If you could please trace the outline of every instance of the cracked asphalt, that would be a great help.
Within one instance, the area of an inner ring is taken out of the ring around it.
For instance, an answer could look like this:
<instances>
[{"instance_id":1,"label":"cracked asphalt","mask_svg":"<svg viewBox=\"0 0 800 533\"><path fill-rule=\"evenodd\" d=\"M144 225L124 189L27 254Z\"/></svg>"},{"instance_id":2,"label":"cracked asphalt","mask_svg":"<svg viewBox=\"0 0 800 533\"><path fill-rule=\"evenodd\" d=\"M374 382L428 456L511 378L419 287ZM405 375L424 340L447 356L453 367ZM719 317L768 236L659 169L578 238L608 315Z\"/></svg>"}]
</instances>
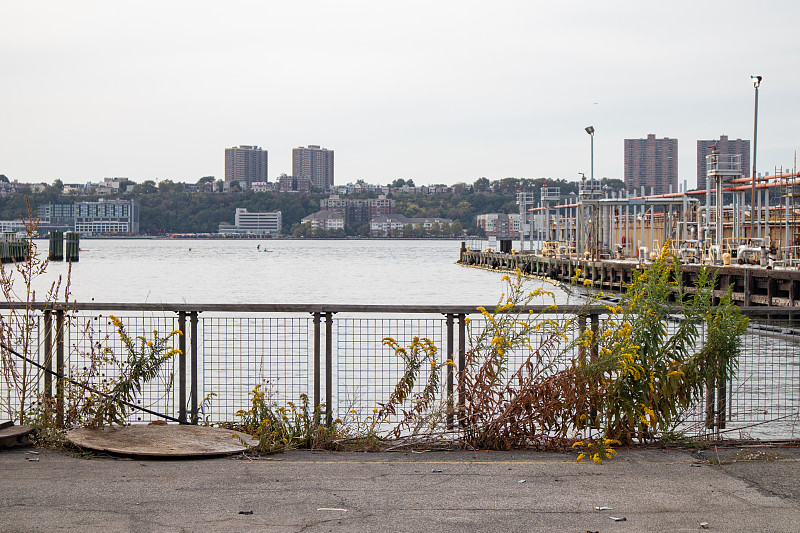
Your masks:
<instances>
[{"instance_id":1,"label":"cracked asphalt","mask_svg":"<svg viewBox=\"0 0 800 533\"><path fill-rule=\"evenodd\" d=\"M81 457L67 453L21 448L0 450L0 532L70 531L137 532L188 532L411 531L418 532L471 531L680 532L684 531L765 532L797 531L800 514L800 447L727 447L696 452L674 449L620 449L619 456L599 466L587 461L576 463L574 454L517 451L507 452L387 452L381 453L294 451L257 460L241 456L191 460L122 459L105 456Z\"/></svg>"}]
</instances>

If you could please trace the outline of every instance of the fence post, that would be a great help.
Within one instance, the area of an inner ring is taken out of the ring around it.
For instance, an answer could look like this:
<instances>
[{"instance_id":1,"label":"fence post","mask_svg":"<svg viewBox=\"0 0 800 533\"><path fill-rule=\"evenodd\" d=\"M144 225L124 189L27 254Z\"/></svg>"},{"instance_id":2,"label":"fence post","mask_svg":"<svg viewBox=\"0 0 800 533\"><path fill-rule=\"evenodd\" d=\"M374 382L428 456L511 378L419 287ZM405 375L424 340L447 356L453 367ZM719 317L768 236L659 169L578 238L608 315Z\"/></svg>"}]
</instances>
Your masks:
<instances>
[{"instance_id":1,"label":"fence post","mask_svg":"<svg viewBox=\"0 0 800 533\"><path fill-rule=\"evenodd\" d=\"M592 361L596 360L599 356L598 345L599 319L599 313L592 313L590 316L591 329L592 333L592 338L590 356ZM591 405L590 412L589 414L592 426L596 429L600 429L600 423L598 410L596 405ZM591 429L590 431L590 437L591 435Z\"/></svg>"},{"instance_id":2,"label":"fence post","mask_svg":"<svg viewBox=\"0 0 800 533\"><path fill-rule=\"evenodd\" d=\"M197 339L198 311L190 311L191 336L190 340L191 358L191 378L190 382L191 408L190 416L193 424L197 424L199 419L198 406L198 357L197 348L198 344Z\"/></svg>"},{"instance_id":3,"label":"fence post","mask_svg":"<svg viewBox=\"0 0 800 533\"><path fill-rule=\"evenodd\" d=\"M326 424L329 428L332 424L333 418L333 403L332 399L333 395L332 374L333 374L332 361L332 340L333 316L333 312L326 312L326 369L326 383L325 387L326 391Z\"/></svg>"},{"instance_id":4,"label":"fence post","mask_svg":"<svg viewBox=\"0 0 800 533\"><path fill-rule=\"evenodd\" d=\"M463 314L458 314L459 336L458 363L458 382L457 386L458 392L459 416L459 420L463 420L464 410L463 408L465 400L464 386L464 374L466 370L466 315L462 313Z\"/></svg>"},{"instance_id":5,"label":"fence post","mask_svg":"<svg viewBox=\"0 0 800 533\"><path fill-rule=\"evenodd\" d=\"M313 354L313 403L316 416L316 423L319 424L321 411L319 409L321 404L320 391L320 379L321 375L320 356L320 330L321 314L318 312L313 312L313 329L314 333Z\"/></svg>"},{"instance_id":6,"label":"fence post","mask_svg":"<svg viewBox=\"0 0 800 533\"><path fill-rule=\"evenodd\" d=\"M184 423L187 421L186 384L186 312L181 310L178 314L178 329L182 332L179 336L179 376L179 413L178 418L180 422Z\"/></svg>"},{"instance_id":7,"label":"fence post","mask_svg":"<svg viewBox=\"0 0 800 533\"><path fill-rule=\"evenodd\" d=\"M705 414L705 428L713 430L715 426L715 418L714 414L715 408L715 381L713 377L709 377L706 383Z\"/></svg>"},{"instance_id":8,"label":"fence post","mask_svg":"<svg viewBox=\"0 0 800 533\"><path fill-rule=\"evenodd\" d=\"M454 384L453 375L453 368L450 366L446 366L447 378L446 386L447 402L446 401L447 409L446 424L447 429L452 429L454 424L453 408L454 404L453 399L453 388ZM446 313L447 359L454 360L454 315L450 313Z\"/></svg>"},{"instance_id":9,"label":"fence post","mask_svg":"<svg viewBox=\"0 0 800 533\"><path fill-rule=\"evenodd\" d=\"M582 314L578 317L579 332L579 336L583 335L586 329L586 315ZM579 346L579 357L581 361L585 360L586 351L584 346Z\"/></svg>"},{"instance_id":10,"label":"fence post","mask_svg":"<svg viewBox=\"0 0 800 533\"><path fill-rule=\"evenodd\" d=\"M717 430L725 429L726 409L726 382L720 379L717 391L716 416L716 426Z\"/></svg>"},{"instance_id":11,"label":"fence post","mask_svg":"<svg viewBox=\"0 0 800 533\"><path fill-rule=\"evenodd\" d=\"M63 309L58 309L56 312L56 369L61 375L66 375L64 357L64 323L65 313ZM64 379L60 376L56 382L56 422L58 427L63 427L64 421Z\"/></svg>"},{"instance_id":12,"label":"fence post","mask_svg":"<svg viewBox=\"0 0 800 533\"><path fill-rule=\"evenodd\" d=\"M45 371L44 376L44 391L45 398L49 399L52 398L52 374L49 373L53 370L52 365L52 311L49 309L44 309L44 364L45 368L50 371Z\"/></svg>"}]
</instances>

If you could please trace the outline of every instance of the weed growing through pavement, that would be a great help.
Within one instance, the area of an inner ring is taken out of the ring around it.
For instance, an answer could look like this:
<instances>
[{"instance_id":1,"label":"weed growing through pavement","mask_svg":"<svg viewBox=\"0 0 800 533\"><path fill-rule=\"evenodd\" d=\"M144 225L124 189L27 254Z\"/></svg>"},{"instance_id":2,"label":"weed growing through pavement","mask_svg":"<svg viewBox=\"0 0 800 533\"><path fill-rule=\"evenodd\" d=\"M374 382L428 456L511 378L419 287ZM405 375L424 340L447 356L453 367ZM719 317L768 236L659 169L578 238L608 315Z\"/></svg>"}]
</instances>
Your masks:
<instances>
[{"instance_id":1,"label":"weed growing through pavement","mask_svg":"<svg viewBox=\"0 0 800 533\"><path fill-rule=\"evenodd\" d=\"M257 384L249 394L250 406L249 410L240 410L235 415L240 418L243 430L251 435L258 441L257 448L260 453L270 454L293 448L311 448L320 447L337 437L339 424L336 420L328 427L321 423L324 403L311 409L307 395L301 393L299 406L290 401L285 406L281 406L272 398L270 388Z\"/></svg>"}]
</instances>

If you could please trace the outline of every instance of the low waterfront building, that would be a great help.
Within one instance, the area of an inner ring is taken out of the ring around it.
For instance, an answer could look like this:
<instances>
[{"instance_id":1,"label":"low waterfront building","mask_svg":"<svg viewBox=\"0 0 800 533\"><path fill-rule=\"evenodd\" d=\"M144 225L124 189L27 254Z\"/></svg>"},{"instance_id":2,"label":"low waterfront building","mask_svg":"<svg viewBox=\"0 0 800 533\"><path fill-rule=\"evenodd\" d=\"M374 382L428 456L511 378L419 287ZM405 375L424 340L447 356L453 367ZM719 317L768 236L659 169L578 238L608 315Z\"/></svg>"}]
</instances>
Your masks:
<instances>
[{"instance_id":1,"label":"low waterfront building","mask_svg":"<svg viewBox=\"0 0 800 533\"><path fill-rule=\"evenodd\" d=\"M477 226L482 229L487 237L514 239L519 239L521 234L521 218L520 214L489 213L477 216Z\"/></svg>"},{"instance_id":2,"label":"low waterfront building","mask_svg":"<svg viewBox=\"0 0 800 533\"><path fill-rule=\"evenodd\" d=\"M359 224L369 223L376 217L383 217L395 213L395 201L391 199L387 199L385 195L379 195L378 198L364 199L352 199L342 198L338 195L332 195L328 198L320 200L320 210L323 211L327 210L332 212L344 219L345 225L352 226Z\"/></svg>"},{"instance_id":3,"label":"low waterfront building","mask_svg":"<svg viewBox=\"0 0 800 533\"><path fill-rule=\"evenodd\" d=\"M139 204L132 200L110 200L102 199L95 202L74 202L45 204L38 206L37 215L39 222L39 232L46 232L51 230L70 231L78 232L84 235L134 235L139 233Z\"/></svg>"},{"instance_id":4,"label":"low waterfront building","mask_svg":"<svg viewBox=\"0 0 800 533\"><path fill-rule=\"evenodd\" d=\"M16 220L0 220L0 233L6 234L9 233L17 235L27 235L27 229L25 223L20 219Z\"/></svg>"},{"instance_id":5,"label":"low waterfront building","mask_svg":"<svg viewBox=\"0 0 800 533\"><path fill-rule=\"evenodd\" d=\"M75 220L74 231L84 235L134 235L139 233L139 208L138 203L131 200L101 200L94 202L76 202L75 207Z\"/></svg>"},{"instance_id":6,"label":"low waterfront building","mask_svg":"<svg viewBox=\"0 0 800 533\"><path fill-rule=\"evenodd\" d=\"M312 229L329 230L345 229L345 220L341 215L333 211L322 210L305 217L301 220L301 223L310 223Z\"/></svg>"},{"instance_id":7,"label":"low waterfront building","mask_svg":"<svg viewBox=\"0 0 800 533\"><path fill-rule=\"evenodd\" d=\"M440 218L408 218L401 214L391 214L382 216L374 217L370 222L370 233L375 236L409 236L408 228L415 231L418 229L425 235L438 234L434 229L440 229L447 224L448 228L452 223L452 219Z\"/></svg>"},{"instance_id":8,"label":"low waterfront building","mask_svg":"<svg viewBox=\"0 0 800 533\"><path fill-rule=\"evenodd\" d=\"M253 213L248 212L246 208L236 208L234 224L226 223L219 224L219 233L243 233L261 235L276 235L280 234L282 226L282 211Z\"/></svg>"}]
</instances>

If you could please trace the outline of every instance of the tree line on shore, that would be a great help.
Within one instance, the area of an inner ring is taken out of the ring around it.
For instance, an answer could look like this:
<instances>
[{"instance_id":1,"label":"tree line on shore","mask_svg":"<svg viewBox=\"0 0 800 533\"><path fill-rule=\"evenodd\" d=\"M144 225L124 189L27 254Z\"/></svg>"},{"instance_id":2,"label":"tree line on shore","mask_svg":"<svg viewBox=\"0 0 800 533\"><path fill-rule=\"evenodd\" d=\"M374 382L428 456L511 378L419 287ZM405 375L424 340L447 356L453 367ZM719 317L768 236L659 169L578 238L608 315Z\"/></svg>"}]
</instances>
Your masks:
<instances>
[{"instance_id":1,"label":"tree line on shore","mask_svg":"<svg viewBox=\"0 0 800 533\"><path fill-rule=\"evenodd\" d=\"M174 233L217 233L220 222L233 222L235 208L245 208L250 212L267 212L282 211L283 234L308 237L368 235L368 224L361 224L333 232L312 232L301 224L302 218L319 211L320 201L331 193L305 192L301 193L240 191L228 193L188 192L169 186L164 186L144 187L137 185L120 194L103 196L104 198L131 199L139 203L140 234L159 235ZM443 236L464 230L471 235L480 235L480 230L476 225L476 215L488 213L519 213L515 195L521 190L533 192L537 201L542 187L560 187L563 196L578 192L578 183L560 179L527 179L507 178L491 182L485 178L480 178L471 186L457 184L448 192L426 194L418 192L391 192L386 196L396 201L395 211L409 218L447 218L454 222L449 228L438 228L437 234ZM53 185L40 192L25 191L0 198L0 220L16 220L27 217L27 201L35 218L38 206L50 203L67 203L77 201L96 201L100 195L64 195L57 179ZM358 198L378 197L378 192L361 192L347 197ZM620 188L621 180L607 180L613 189ZM408 236L417 236L416 228L410 227Z\"/></svg>"}]
</instances>

